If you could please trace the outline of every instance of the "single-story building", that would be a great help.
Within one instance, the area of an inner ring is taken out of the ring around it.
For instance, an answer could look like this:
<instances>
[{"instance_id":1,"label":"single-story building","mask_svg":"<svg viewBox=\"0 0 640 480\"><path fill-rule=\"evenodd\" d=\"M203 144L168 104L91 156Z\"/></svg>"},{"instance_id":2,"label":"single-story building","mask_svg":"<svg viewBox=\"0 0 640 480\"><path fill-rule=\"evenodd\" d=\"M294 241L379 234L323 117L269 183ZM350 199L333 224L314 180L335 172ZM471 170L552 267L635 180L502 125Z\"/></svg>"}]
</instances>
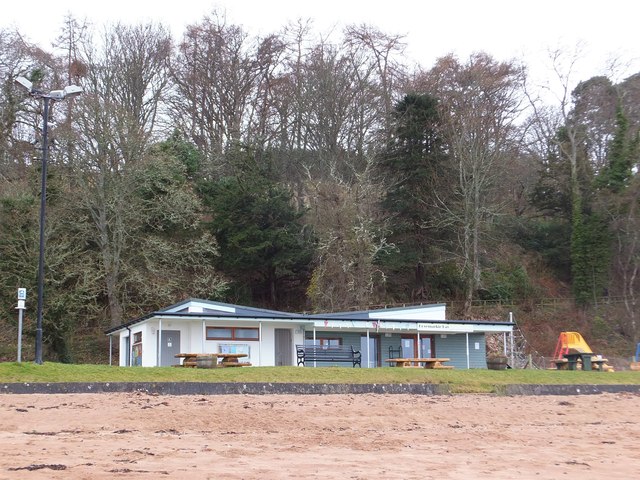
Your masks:
<instances>
[{"instance_id":1,"label":"single-story building","mask_svg":"<svg viewBox=\"0 0 640 480\"><path fill-rule=\"evenodd\" d=\"M248 356L247 361L256 366L279 366L296 365L296 345L306 344L351 346L362 353L362 367L379 367L388 365L387 359L401 357L446 357L451 359L447 364L459 369L486 368L485 335L489 333L512 333L514 323L496 321L450 320L445 319L445 304L435 304L327 314L295 314L197 299L189 299L110 329L105 332L110 338L110 360L114 338L119 344L119 366L168 366L180 363L179 353L242 353ZM328 365L317 362L316 366Z\"/></svg>"}]
</instances>

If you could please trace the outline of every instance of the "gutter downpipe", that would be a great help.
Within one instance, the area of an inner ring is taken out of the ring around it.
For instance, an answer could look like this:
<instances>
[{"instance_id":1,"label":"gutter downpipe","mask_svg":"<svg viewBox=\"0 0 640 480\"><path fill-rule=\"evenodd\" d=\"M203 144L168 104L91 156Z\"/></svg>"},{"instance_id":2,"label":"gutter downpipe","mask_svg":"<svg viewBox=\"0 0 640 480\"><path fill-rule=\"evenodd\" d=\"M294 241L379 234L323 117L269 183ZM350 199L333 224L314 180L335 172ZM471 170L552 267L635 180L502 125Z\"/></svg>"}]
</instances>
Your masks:
<instances>
[{"instance_id":1,"label":"gutter downpipe","mask_svg":"<svg viewBox=\"0 0 640 480\"><path fill-rule=\"evenodd\" d=\"M515 358L514 341L513 320L513 313L509 311L509 316L512 326L510 334L510 350L511 348L510 363L511 367L514 368L515 366Z\"/></svg>"},{"instance_id":2,"label":"gutter downpipe","mask_svg":"<svg viewBox=\"0 0 640 480\"><path fill-rule=\"evenodd\" d=\"M262 323L260 320L259 325L259 335L258 350L259 348L258 355L258 366L262 366L262 334L263 336L262 327Z\"/></svg>"},{"instance_id":3,"label":"gutter downpipe","mask_svg":"<svg viewBox=\"0 0 640 480\"><path fill-rule=\"evenodd\" d=\"M205 324L206 322L203 318L202 323L202 332L201 351L202 353L206 353L205 351L206 331L206 326Z\"/></svg>"},{"instance_id":4,"label":"gutter downpipe","mask_svg":"<svg viewBox=\"0 0 640 480\"><path fill-rule=\"evenodd\" d=\"M161 343L162 337L162 320L160 317L158 325L158 335L157 356L157 360L156 362L158 367L161 366L161 349L162 341Z\"/></svg>"},{"instance_id":5,"label":"gutter downpipe","mask_svg":"<svg viewBox=\"0 0 640 480\"><path fill-rule=\"evenodd\" d=\"M470 369L470 360L469 341L469 336L468 331L466 334L465 332L466 340L466 355L467 365L467 369Z\"/></svg>"},{"instance_id":6,"label":"gutter downpipe","mask_svg":"<svg viewBox=\"0 0 640 480\"><path fill-rule=\"evenodd\" d=\"M314 347L316 344L316 330L315 323L314 321L313 335L313 339ZM314 367L318 366L317 365L317 363L315 359L314 361Z\"/></svg>"},{"instance_id":7,"label":"gutter downpipe","mask_svg":"<svg viewBox=\"0 0 640 480\"><path fill-rule=\"evenodd\" d=\"M366 331L367 347L367 368L370 368L371 361L370 360L370 346L369 348L370 342L369 330L367 327Z\"/></svg>"},{"instance_id":8,"label":"gutter downpipe","mask_svg":"<svg viewBox=\"0 0 640 480\"><path fill-rule=\"evenodd\" d=\"M131 367L132 365L132 335L131 328L127 326L128 327L126 327L129 333L129 340L128 359L128 364L127 366Z\"/></svg>"}]
</instances>

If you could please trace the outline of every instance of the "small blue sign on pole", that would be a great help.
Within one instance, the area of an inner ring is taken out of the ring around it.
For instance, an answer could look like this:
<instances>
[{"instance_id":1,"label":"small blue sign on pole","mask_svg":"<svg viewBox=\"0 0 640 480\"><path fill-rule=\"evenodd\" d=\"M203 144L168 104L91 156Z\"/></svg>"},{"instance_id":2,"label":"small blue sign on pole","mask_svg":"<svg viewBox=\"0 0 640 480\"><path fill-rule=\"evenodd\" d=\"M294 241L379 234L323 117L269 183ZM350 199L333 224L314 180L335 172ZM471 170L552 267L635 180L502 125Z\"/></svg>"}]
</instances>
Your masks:
<instances>
[{"instance_id":1,"label":"small blue sign on pole","mask_svg":"<svg viewBox=\"0 0 640 480\"><path fill-rule=\"evenodd\" d=\"M22 342L22 336L23 314L24 309L25 311L26 292L26 288L18 288L18 304L17 308L19 312L18 334L17 357L17 362L21 364Z\"/></svg>"}]
</instances>

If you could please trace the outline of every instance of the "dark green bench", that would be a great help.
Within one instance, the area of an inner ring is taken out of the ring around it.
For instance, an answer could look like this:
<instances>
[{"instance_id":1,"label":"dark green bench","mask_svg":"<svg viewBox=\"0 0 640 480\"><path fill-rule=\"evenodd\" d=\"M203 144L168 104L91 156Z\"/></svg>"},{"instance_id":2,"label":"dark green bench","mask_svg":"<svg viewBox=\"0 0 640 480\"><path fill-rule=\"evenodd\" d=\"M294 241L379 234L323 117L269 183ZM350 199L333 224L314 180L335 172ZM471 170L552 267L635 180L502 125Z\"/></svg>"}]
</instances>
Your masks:
<instances>
[{"instance_id":1,"label":"dark green bench","mask_svg":"<svg viewBox=\"0 0 640 480\"><path fill-rule=\"evenodd\" d=\"M299 366L311 361L341 363L351 363L354 368L357 364L361 368L361 352L355 349L351 346L332 346L310 345L296 345L297 357L297 365Z\"/></svg>"}]
</instances>

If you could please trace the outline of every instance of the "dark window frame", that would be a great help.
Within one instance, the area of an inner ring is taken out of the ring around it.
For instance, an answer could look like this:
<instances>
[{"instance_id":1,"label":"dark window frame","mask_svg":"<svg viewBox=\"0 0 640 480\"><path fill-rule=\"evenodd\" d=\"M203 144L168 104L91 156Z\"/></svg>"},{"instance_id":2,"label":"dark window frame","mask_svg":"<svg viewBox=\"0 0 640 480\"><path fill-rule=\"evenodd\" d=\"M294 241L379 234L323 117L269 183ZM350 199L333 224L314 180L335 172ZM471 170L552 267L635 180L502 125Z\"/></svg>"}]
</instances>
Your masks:
<instances>
[{"instance_id":1,"label":"dark window frame","mask_svg":"<svg viewBox=\"0 0 640 480\"><path fill-rule=\"evenodd\" d=\"M258 327L241 327L219 326L206 326L206 340L213 340L236 341L260 341L260 332ZM231 337L220 337L210 336L209 331L211 329L223 329L231 331ZM254 337L236 337L236 331L248 331L254 331L257 335Z\"/></svg>"},{"instance_id":2,"label":"dark window frame","mask_svg":"<svg viewBox=\"0 0 640 480\"><path fill-rule=\"evenodd\" d=\"M327 349L333 347L339 347L343 345L343 339L339 337L316 337L315 342L320 342L315 345L324 348L322 349ZM305 339L305 344L310 345L314 345L312 342L315 340L312 338ZM332 341L337 343L337 345L331 345Z\"/></svg>"},{"instance_id":3,"label":"dark window frame","mask_svg":"<svg viewBox=\"0 0 640 480\"><path fill-rule=\"evenodd\" d=\"M428 339L430 343L431 356L434 358L437 356L435 350L435 334L420 334L420 342L418 342L418 335L414 334L402 334L400 338L405 339L412 340L413 344L414 353L417 357L421 357L421 342Z\"/></svg>"}]
</instances>

